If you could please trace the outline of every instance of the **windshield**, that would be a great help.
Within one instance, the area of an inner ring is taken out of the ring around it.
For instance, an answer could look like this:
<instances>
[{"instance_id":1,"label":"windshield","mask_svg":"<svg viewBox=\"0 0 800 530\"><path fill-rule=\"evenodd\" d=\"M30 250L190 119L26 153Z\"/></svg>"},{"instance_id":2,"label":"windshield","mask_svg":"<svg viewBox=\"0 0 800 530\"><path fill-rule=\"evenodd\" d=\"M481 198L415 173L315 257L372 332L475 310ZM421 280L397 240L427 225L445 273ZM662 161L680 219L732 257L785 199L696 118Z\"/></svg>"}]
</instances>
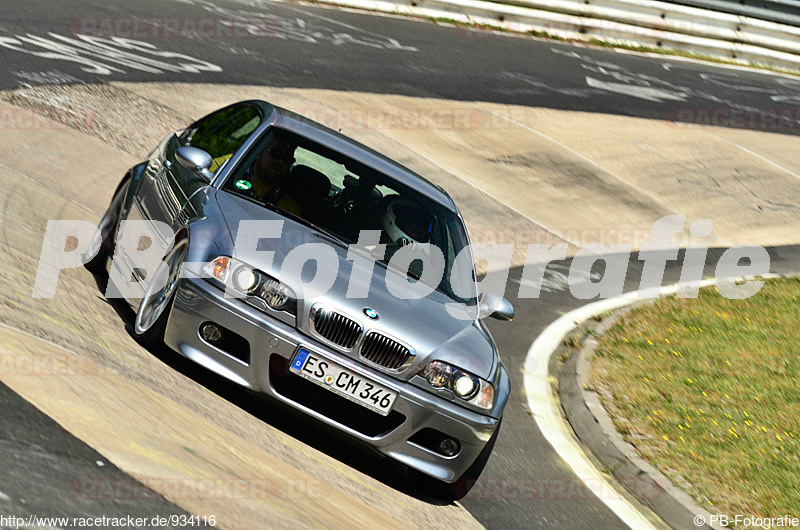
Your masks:
<instances>
[{"instance_id":1,"label":"windshield","mask_svg":"<svg viewBox=\"0 0 800 530\"><path fill-rule=\"evenodd\" d=\"M356 244L363 230L380 231L378 244L386 245L386 250L379 262L401 268L412 278L423 281L457 301L464 302L472 299L474 277L471 260L467 272L462 265L457 269L463 273L452 275L456 259L468 241L463 224L455 212L387 176L321 145L285 130L273 127L269 129L260 141L229 175L222 187L224 191L243 197L271 209L276 209L347 244ZM443 268L443 273L431 282L430 272ZM397 260L391 258L403 249ZM374 252L374 245L364 250Z\"/></svg>"}]
</instances>

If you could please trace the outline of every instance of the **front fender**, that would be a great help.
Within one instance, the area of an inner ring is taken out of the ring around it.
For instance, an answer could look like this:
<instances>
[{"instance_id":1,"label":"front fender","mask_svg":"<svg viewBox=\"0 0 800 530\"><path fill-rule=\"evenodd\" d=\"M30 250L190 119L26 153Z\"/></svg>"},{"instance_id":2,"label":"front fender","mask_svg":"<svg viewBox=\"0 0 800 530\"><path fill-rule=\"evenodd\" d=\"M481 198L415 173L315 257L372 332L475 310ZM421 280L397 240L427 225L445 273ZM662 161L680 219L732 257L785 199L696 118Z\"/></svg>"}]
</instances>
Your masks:
<instances>
[{"instance_id":1,"label":"front fender","mask_svg":"<svg viewBox=\"0 0 800 530\"><path fill-rule=\"evenodd\" d=\"M506 369L502 363L498 363L499 368L495 384L495 404L490 414L494 418L500 419L507 403L510 397L511 387L510 377Z\"/></svg>"},{"instance_id":2,"label":"front fender","mask_svg":"<svg viewBox=\"0 0 800 530\"><path fill-rule=\"evenodd\" d=\"M130 183L123 205L123 212L129 211L132 198L136 193L144 177L145 172L148 168L149 162L145 161L138 164L130 168L118 186L115 194L126 185Z\"/></svg>"}]
</instances>

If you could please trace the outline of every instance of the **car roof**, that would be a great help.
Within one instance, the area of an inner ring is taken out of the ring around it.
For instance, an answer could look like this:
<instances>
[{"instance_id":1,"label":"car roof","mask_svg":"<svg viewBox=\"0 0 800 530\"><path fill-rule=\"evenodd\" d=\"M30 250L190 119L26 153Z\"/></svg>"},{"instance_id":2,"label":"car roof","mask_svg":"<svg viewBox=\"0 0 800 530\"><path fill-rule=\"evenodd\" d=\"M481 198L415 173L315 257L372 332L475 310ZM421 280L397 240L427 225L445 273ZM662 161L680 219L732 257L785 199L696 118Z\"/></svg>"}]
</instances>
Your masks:
<instances>
[{"instance_id":1,"label":"car roof","mask_svg":"<svg viewBox=\"0 0 800 530\"><path fill-rule=\"evenodd\" d=\"M287 109L276 106L264 101L259 101L264 107L268 115L273 109L277 114L274 125L326 146L396 180L402 184L421 192L430 198L454 211L458 211L453 200L444 189L421 176L410 169L365 145L319 123Z\"/></svg>"}]
</instances>

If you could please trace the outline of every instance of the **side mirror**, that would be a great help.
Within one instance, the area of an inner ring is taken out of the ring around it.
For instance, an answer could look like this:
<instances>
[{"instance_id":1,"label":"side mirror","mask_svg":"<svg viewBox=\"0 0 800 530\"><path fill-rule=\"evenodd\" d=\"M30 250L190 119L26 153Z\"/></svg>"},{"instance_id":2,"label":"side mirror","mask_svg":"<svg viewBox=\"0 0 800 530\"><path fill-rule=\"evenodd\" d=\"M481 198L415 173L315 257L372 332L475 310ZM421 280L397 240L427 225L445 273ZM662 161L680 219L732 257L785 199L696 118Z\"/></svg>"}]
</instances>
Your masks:
<instances>
[{"instance_id":1,"label":"side mirror","mask_svg":"<svg viewBox=\"0 0 800 530\"><path fill-rule=\"evenodd\" d=\"M213 174L209 170L212 164L213 160L210 154L200 149L192 147L185 146L179 148L176 152L175 157L180 165L205 179L209 181L213 179Z\"/></svg>"},{"instance_id":2,"label":"side mirror","mask_svg":"<svg viewBox=\"0 0 800 530\"><path fill-rule=\"evenodd\" d=\"M515 310L509 301L496 293L485 293L481 298L479 305L479 318L484 318L488 316L501 320L511 321L515 316Z\"/></svg>"}]
</instances>

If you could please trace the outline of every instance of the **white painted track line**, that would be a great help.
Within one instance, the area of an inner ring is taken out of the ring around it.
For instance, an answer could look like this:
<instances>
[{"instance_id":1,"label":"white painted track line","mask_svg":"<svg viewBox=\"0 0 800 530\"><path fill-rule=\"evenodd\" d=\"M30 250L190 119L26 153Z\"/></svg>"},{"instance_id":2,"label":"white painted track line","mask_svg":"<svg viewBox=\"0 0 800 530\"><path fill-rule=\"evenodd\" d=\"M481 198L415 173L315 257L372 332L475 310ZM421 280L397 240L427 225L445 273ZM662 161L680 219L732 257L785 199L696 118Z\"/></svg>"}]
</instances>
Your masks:
<instances>
[{"instance_id":1,"label":"white painted track line","mask_svg":"<svg viewBox=\"0 0 800 530\"><path fill-rule=\"evenodd\" d=\"M784 167L751 150L744 147L734 142L721 137L706 130L699 130L700 133L712 137L737 148L753 156L798 179L800 179L800 175L799 175Z\"/></svg>"}]
</instances>

